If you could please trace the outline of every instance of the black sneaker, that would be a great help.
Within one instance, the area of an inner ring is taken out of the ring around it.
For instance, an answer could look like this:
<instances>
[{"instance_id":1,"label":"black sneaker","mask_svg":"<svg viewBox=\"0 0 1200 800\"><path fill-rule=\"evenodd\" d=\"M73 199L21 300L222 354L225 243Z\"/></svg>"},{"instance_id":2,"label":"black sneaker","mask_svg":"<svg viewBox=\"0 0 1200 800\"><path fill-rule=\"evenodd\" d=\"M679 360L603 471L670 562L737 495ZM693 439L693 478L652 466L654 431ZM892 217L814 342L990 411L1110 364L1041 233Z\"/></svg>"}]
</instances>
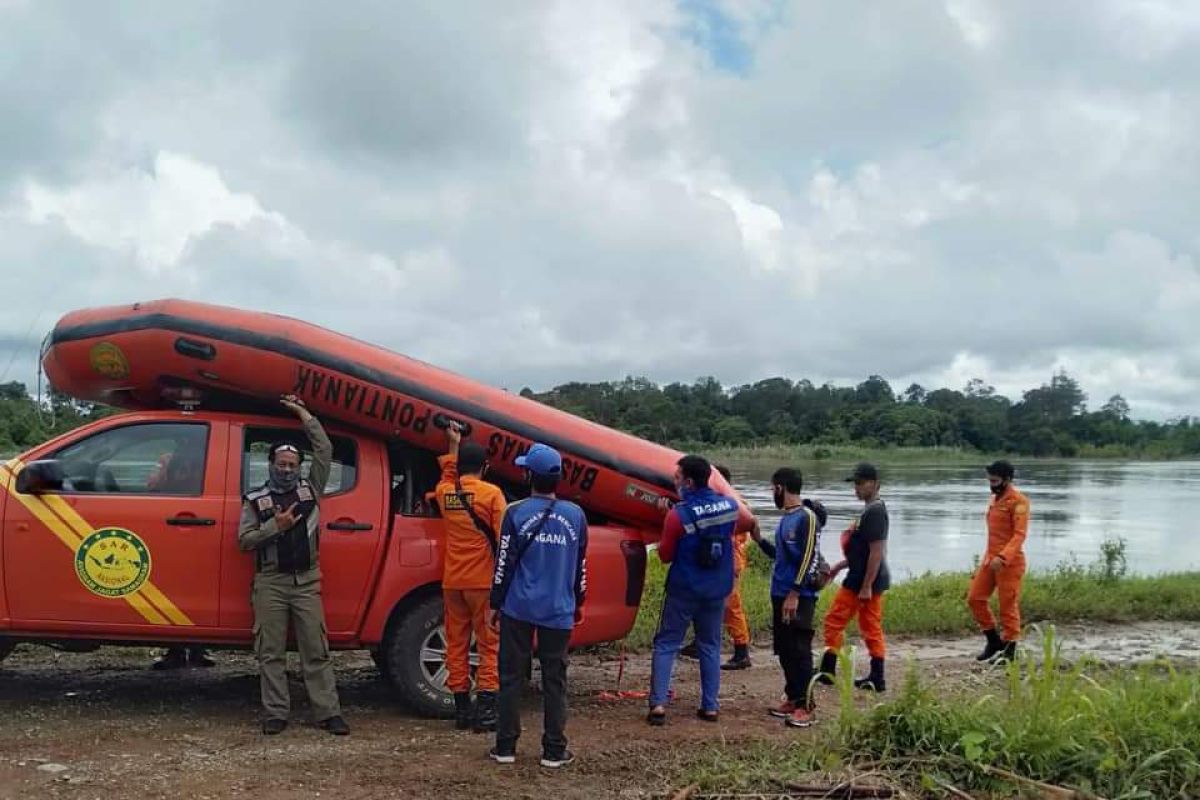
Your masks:
<instances>
[{"instance_id":1,"label":"black sneaker","mask_svg":"<svg viewBox=\"0 0 1200 800\"><path fill-rule=\"evenodd\" d=\"M287 720L275 718L270 718L263 721L262 726L262 732L266 735L277 735L283 732L286 728L288 724Z\"/></svg>"},{"instance_id":2,"label":"black sneaker","mask_svg":"<svg viewBox=\"0 0 1200 800\"><path fill-rule=\"evenodd\" d=\"M562 768L571 764L576 760L574 755L570 750L565 750L558 754L543 754L540 763L542 767L554 769Z\"/></svg>"},{"instance_id":3,"label":"black sneaker","mask_svg":"<svg viewBox=\"0 0 1200 800\"><path fill-rule=\"evenodd\" d=\"M489 758L499 764L506 765L514 764L516 759L515 751L509 750L502 751L497 747L493 747L488 754Z\"/></svg>"},{"instance_id":4,"label":"black sneaker","mask_svg":"<svg viewBox=\"0 0 1200 800\"><path fill-rule=\"evenodd\" d=\"M341 716L333 716L317 723L318 727L334 735L342 736L350 734L350 729L348 725Z\"/></svg>"}]
</instances>

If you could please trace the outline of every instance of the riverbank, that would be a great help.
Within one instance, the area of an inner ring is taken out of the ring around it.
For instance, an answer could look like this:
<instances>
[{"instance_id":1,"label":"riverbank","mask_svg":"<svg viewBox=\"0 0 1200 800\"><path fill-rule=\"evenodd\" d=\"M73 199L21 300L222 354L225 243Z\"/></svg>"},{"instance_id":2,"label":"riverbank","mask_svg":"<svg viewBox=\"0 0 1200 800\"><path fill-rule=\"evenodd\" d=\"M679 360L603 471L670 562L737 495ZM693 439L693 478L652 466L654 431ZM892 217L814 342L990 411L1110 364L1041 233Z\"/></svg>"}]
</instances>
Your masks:
<instances>
[{"instance_id":1,"label":"riverbank","mask_svg":"<svg viewBox=\"0 0 1200 800\"><path fill-rule=\"evenodd\" d=\"M686 452L695 452L708 458L711 462L744 468L772 470L783 465L827 465L832 466L868 461L884 466L920 466L934 464L985 464L1004 456L959 448L927 447L892 447L884 448L854 445L788 444L765 444L742 446L720 446L683 443L675 447Z\"/></svg>"},{"instance_id":2,"label":"riverbank","mask_svg":"<svg viewBox=\"0 0 1200 800\"><path fill-rule=\"evenodd\" d=\"M1200 621L1200 573L1182 573L1152 576L1132 576L1123 574L1123 557L1119 543L1114 543L1092 564L1065 563L1048 572L1037 572L1027 575L1021 600L1024 624L1081 622L1122 623L1142 621ZM967 572L931 573L896 584L886 596L885 628L891 634L920 636L971 634L978 631L964 601L972 575ZM770 563L756 548L751 550L750 566L741 578L741 594L752 632L757 636L766 636L770 627L771 609L769 597ZM667 568L651 552L647 572L646 587L636 624L625 643L635 649L649 648L656 630ZM818 607L818 618L823 618L834 593L833 586L822 592Z\"/></svg>"},{"instance_id":3,"label":"riverbank","mask_svg":"<svg viewBox=\"0 0 1200 800\"><path fill-rule=\"evenodd\" d=\"M973 717L966 713L986 697L1005 738L980 744L978 759L996 767L1020 758L1018 746L1038 755L1028 774L1040 775L1051 754L1072 767L1071 748L1079 741L1088 757L1098 741L1115 743L1113 725L1130 724L1123 740L1135 748L1111 763L1139 781L1156 778L1156 763L1133 762L1159 726L1164 750L1173 747L1175 733L1193 738L1200 726L1181 712L1198 707L1184 696L1185 682L1161 697L1130 691L1112 698L1132 703L1126 711L1089 696L1103 716L1082 716L1077 724L1053 715L1049 735L1070 734L1056 751L1036 741L1042 718L1033 704L1006 706L1008 674L974 662L979 640L971 637L895 638L890 642L892 688L883 697L831 687L817 688L817 726L806 730L789 729L764 712L782 688L779 668L767 647L754 649L752 669L722 673L720 722L714 725L693 716L699 693L697 662L682 658L675 667L675 700L666 727L646 726L644 692L651 672L649 654L580 652L572 656L569 674L569 743L579 760L565 771L538 768L541 699L532 691L522 705L524 731L516 766L498 766L485 757L493 738L454 730L448 721L417 718L399 704L365 652L334 652L333 658L343 710L354 731L350 737L332 737L309 724L306 695L293 655L289 678L293 702L292 725L279 737L264 737L258 732L257 666L248 651L215 651L216 667L165 672L149 669L156 651L146 648L107 648L85 655L22 645L0 666L0 800L36 798L67 800L130 794L150 800L190 797L272 800L325 796L354 800L503 797L569 800L674 798L682 787L703 783L691 800L745 792L778 796L790 782L833 787L847 777L885 767L876 781L911 786L899 766L933 762L939 778L963 787L977 786L954 771ZM1182 675L1200 659L1200 628L1184 623L1058 626L1067 660L1094 658L1114 667L1084 672L1084 682L1126 673L1114 665L1154 658L1146 642L1166 643ZM905 674L919 669L926 695L908 706ZM933 749L918 752L912 743L927 731ZM916 786L908 797L946 797ZM866 667L860 647L855 668L839 674L858 674ZM1065 696L1064 712L1081 713L1080 704ZM1175 750L1164 756L1171 770L1183 757ZM1123 795L1110 796L1196 797L1177 793ZM1155 680L1168 674L1151 668Z\"/></svg>"}]
</instances>

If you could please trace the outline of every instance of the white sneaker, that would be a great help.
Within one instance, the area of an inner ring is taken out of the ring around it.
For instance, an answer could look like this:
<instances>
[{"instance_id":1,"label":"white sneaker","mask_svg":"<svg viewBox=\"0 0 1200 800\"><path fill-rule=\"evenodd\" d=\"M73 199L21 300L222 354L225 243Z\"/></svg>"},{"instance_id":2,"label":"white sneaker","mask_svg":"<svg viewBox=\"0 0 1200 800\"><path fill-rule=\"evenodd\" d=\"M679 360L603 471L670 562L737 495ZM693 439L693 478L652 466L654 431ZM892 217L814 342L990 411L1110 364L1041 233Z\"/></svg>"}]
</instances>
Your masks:
<instances>
[{"instance_id":1,"label":"white sneaker","mask_svg":"<svg viewBox=\"0 0 1200 800\"><path fill-rule=\"evenodd\" d=\"M574 762L575 758L574 754L568 750L564 750L560 756L553 757L548 754L544 754L540 762L542 767L555 769L565 767Z\"/></svg>"},{"instance_id":2,"label":"white sneaker","mask_svg":"<svg viewBox=\"0 0 1200 800\"><path fill-rule=\"evenodd\" d=\"M515 752L503 753L500 752L494 747L489 751L488 756L496 763L505 765L514 764L516 760Z\"/></svg>"}]
</instances>

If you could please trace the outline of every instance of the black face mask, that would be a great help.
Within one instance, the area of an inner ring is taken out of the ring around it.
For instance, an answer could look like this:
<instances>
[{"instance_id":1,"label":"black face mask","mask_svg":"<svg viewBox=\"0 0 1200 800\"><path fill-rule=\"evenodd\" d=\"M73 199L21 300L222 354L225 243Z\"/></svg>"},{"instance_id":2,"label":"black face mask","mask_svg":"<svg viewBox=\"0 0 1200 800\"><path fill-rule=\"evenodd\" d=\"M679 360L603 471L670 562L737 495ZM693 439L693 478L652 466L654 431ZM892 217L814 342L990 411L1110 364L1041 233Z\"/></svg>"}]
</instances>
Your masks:
<instances>
[{"instance_id":1,"label":"black face mask","mask_svg":"<svg viewBox=\"0 0 1200 800\"><path fill-rule=\"evenodd\" d=\"M777 509L782 510L784 507L784 493L782 489L774 486L773 491L773 500Z\"/></svg>"},{"instance_id":2,"label":"black face mask","mask_svg":"<svg viewBox=\"0 0 1200 800\"><path fill-rule=\"evenodd\" d=\"M298 470L287 472L281 470L274 464L270 464L268 468L269 478L269 485L272 491L279 493L286 493L295 489L300 479L300 474Z\"/></svg>"},{"instance_id":3,"label":"black face mask","mask_svg":"<svg viewBox=\"0 0 1200 800\"><path fill-rule=\"evenodd\" d=\"M1009 485L1009 482L1006 480L994 486L989 486L994 495L1001 496L1005 492Z\"/></svg>"}]
</instances>

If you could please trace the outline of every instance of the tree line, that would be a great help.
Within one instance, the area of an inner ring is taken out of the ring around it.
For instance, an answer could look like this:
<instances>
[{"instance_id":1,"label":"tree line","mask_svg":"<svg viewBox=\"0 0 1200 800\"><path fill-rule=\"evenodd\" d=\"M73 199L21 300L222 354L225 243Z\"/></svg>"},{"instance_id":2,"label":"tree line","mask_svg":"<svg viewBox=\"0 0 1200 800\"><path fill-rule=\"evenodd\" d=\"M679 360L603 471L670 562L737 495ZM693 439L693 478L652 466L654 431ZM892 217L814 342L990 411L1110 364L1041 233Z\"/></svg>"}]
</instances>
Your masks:
<instances>
[{"instance_id":1,"label":"tree line","mask_svg":"<svg viewBox=\"0 0 1200 800\"><path fill-rule=\"evenodd\" d=\"M613 382L567 383L540 394L524 388L521 395L656 442L678 446L748 446L774 444L851 445L866 447L945 447L1036 456L1110 455L1167 458L1200 455L1200 418L1184 417L1164 422L1131 419L1129 404L1117 394L1096 410L1088 410L1086 396L1075 379L1059 372L1047 383L1023 393L1020 401L1012 401L981 380L972 380L961 390L942 388L930 390L914 383L898 395L884 378L873 376L853 387L776 377L728 389L709 376L690 384L676 383L661 386L643 377ZM108 407L78 401L53 391L46 398L35 400L22 382L0 383L0 452L19 451L114 411Z\"/></svg>"},{"instance_id":2,"label":"tree line","mask_svg":"<svg viewBox=\"0 0 1200 800\"><path fill-rule=\"evenodd\" d=\"M81 403L59 393L51 391L48 396L39 400L31 397L24 383L14 381L0 384L0 453L11 453L23 450L38 444L87 422L112 413L114 409L87 403Z\"/></svg>"},{"instance_id":3,"label":"tree line","mask_svg":"<svg viewBox=\"0 0 1200 800\"><path fill-rule=\"evenodd\" d=\"M1088 410L1086 396L1076 380L1062 371L1013 402L980 379L972 380L962 389L929 389L914 383L897 395L887 380L875 375L853 387L776 377L726 390L714 377L701 378L692 384L674 383L662 386L642 377L617 382L567 383L540 394L524 388L521 395L659 443L675 445L746 446L773 444L853 445L871 448L902 447L945 447L1034 456L1132 456L1167 458L1200 454L1200 418L1184 417L1161 423L1131 419L1129 404L1117 394L1096 410Z\"/></svg>"}]
</instances>

